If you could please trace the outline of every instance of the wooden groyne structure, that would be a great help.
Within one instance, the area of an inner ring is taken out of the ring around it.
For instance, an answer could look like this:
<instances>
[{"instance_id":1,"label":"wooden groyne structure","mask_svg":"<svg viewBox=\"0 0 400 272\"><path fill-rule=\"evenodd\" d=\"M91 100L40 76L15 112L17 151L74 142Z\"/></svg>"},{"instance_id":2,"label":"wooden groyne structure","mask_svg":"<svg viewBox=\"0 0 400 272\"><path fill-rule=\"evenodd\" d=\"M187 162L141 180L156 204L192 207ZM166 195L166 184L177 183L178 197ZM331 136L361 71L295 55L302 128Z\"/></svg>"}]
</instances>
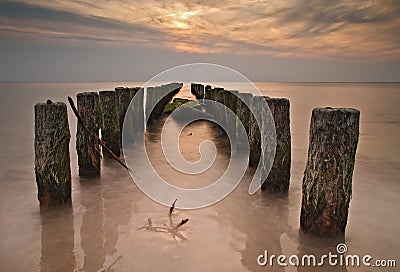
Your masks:
<instances>
[{"instance_id":1,"label":"wooden groyne structure","mask_svg":"<svg viewBox=\"0 0 400 272\"><path fill-rule=\"evenodd\" d=\"M360 112L354 109L342 108L316 108L312 112L308 158L303 180L300 226L303 232L321 236L338 236L345 232L352 189L352 178L358 141ZM256 167L261 165L263 172L260 182L262 192L288 194L291 172L290 101L286 98L273 98L206 85L191 83L191 92L201 104L207 99L225 105L220 107L213 103L210 112L218 124L236 132L231 142L236 152L248 143L250 148L249 165ZM78 93L76 97L77 101L77 109L71 105L79 121L77 125L76 146L80 178L98 177L100 173L102 154L107 157L105 150L128 170L128 167L118 158L121 154L122 134L125 122L133 123L133 131L123 132L129 134L143 133L146 123L156 122L162 115L165 107L184 86L180 83L172 83L164 85L144 88L117 87L113 90ZM59 102L49 102L35 104L35 171L38 188L38 198L41 204L65 203L71 201L71 178L69 148L70 137L66 104ZM276 141L275 155L271 158L272 151L264 147L265 143L272 140ZM129 107L133 110L133 114L125 115ZM275 128L275 134L270 133L271 128ZM243 124L244 130L237 129ZM233 117L228 112L235 113ZM272 118L263 118L268 115ZM247 139L246 143L240 141Z\"/></svg>"},{"instance_id":2,"label":"wooden groyne structure","mask_svg":"<svg viewBox=\"0 0 400 272\"><path fill-rule=\"evenodd\" d=\"M191 92L198 100L207 99L218 102L226 106L225 112L228 108L235 113L239 121L235 124L237 133L241 133L238 127L241 123L244 127L247 135L237 135L237 139L247 139L250 147L249 162L249 166L257 166L260 162L265 165L271 162L267 161L268 154L262 154L261 141L261 132L266 133L274 125L276 132L276 145L275 158L270 172L268 176L263 176L262 185L262 190L273 192L287 193L289 188L291 161L291 145L290 122L290 104L288 99L282 98L273 98L265 96L254 96L250 93L228 90L218 87L204 86L201 84L191 83ZM211 109L216 121L226 125L230 125L234 124L234 120L227 120L227 115L221 107ZM269 107L273 118L274 124L262 124L261 120L267 121L261 115L267 115L262 106L264 101ZM236 148L240 150L242 143L239 141Z\"/></svg>"},{"instance_id":3,"label":"wooden groyne structure","mask_svg":"<svg viewBox=\"0 0 400 272\"><path fill-rule=\"evenodd\" d=\"M352 178L359 133L359 119L360 113L357 109L345 108L315 108L312 113L310 129L310 138L307 165L304 174L302 189L301 230L305 233L309 233L323 237L336 237L344 234L347 223L349 205L352 192ZM249 93L241 93L207 85L191 83L191 92L198 100L205 99L212 100L223 104L235 112L239 120L243 124L250 147L249 166L255 166L261 161L263 168L272 163L272 167L267 176L263 173L261 190L272 193L287 193L289 189L291 169L290 101L285 98L273 98L265 96L254 96ZM261 132L268 134L266 130L272 125L263 123L259 126L255 120L265 120L256 115L267 115L261 110L262 100L265 100L272 115L276 133L276 149L273 162L269 161L268 150L261 151ZM213 109L213 113L217 122L226 122L223 118L224 114L219 110ZM237 142L239 148L241 143Z\"/></svg>"}]
</instances>

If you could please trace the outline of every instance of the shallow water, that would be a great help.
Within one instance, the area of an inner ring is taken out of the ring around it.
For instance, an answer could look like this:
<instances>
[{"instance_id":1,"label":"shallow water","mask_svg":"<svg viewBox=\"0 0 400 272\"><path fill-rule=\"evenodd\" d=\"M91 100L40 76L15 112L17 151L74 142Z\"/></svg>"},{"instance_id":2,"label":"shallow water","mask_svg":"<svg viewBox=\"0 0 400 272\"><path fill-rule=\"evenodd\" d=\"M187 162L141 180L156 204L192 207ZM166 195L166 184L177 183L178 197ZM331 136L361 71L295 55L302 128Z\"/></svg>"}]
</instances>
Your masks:
<instances>
[{"instance_id":1,"label":"shallow water","mask_svg":"<svg viewBox=\"0 0 400 272\"><path fill-rule=\"evenodd\" d=\"M288 83L256 83L264 95L289 98L291 103L292 173L289 194L285 197L257 193L251 197L247 192L253 169L249 169L239 187L224 200L208 208L188 211L177 210L172 218L174 224L187 217L191 220L179 230L180 237L174 239L171 233L138 230L150 217L157 226L169 225L168 209L147 198L135 185L126 171L115 162L104 158L101 178L86 180L78 177L75 144L76 121L69 111L71 138L72 206L54 210L41 211L37 200L33 166L33 105L48 98L66 102L66 95L74 96L79 91L108 89L120 85L134 86L136 83L0 83L1 152L0 157L0 219L0 260L2 271L138 271L152 270L159 271L314 271L308 267L257 266L257 257L266 250L272 255L312 254L320 255L329 251L336 252L337 241L312 239L298 233L301 199L301 182L306 160L308 144L308 131L312 108L319 106L348 107L358 108L361 112L360 136L353 179L353 192L345 241L349 254L370 255L377 259L397 259L400 255L400 232L399 228L400 186L399 148L400 128L400 84ZM229 159L229 144L222 134L210 123L201 121L186 127L180 138L180 148L188 160L198 160L198 143L205 139L213 140L219 150L214 166L198 180L179 177L160 154L160 127L156 124L149 128L147 138L149 156L161 175L173 184L191 188L211 183L225 170ZM366 267L331 267L328 271L375 271ZM241 89L241 84L219 83L229 89ZM184 88L178 96L190 97L188 90ZM396 271L396 269L376 268L377 271Z\"/></svg>"}]
</instances>

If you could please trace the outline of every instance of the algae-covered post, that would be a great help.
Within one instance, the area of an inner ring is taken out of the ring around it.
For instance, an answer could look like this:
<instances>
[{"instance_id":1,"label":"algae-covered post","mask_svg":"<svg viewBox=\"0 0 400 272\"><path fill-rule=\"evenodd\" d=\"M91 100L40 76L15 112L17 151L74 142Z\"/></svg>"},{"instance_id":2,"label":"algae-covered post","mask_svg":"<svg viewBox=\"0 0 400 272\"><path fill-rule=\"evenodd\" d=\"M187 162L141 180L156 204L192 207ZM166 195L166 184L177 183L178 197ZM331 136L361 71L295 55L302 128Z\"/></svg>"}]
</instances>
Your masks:
<instances>
[{"instance_id":1,"label":"algae-covered post","mask_svg":"<svg viewBox=\"0 0 400 272\"><path fill-rule=\"evenodd\" d=\"M236 111L238 119L237 121L242 123L246 131L247 135L239 135L240 131L241 130L238 130L239 123L236 124L237 139L237 143L239 147L243 144L240 140L246 140L249 134L250 130L250 117L251 113L250 108L252 104L253 96L251 93L240 93L238 94L237 105L237 111Z\"/></svg>"},{"instance_id":2,"label":"algae-covered post","mask_svg":"<svg viewBox=\"0 0 400 272\"><path fill-rule=\"evenodd\" d=\"M334 237L344 234L347 223L349 205L352 193L352 178L359 135L359 121L360 113L357 109L343 108L315 108L312 113L310 132L308 159L304 175L302 189L302 202L300 222L301 228L305 233L311 233L320 236L330 236Z\"/></svg>"},{"instance_id":3,"label":"algae-covered post","mask_svg":"<svg viewBox=\"0 0 400 272\"><path fill-rule=\"evenodd\" d=\"M97 139L88 134L78 121L77 127L76 146L78 156L79 176L86 177L100 176L100 166L101 156L99 143ZM99 104L99 95L95 92L77 93L77 107L79 115L82 117L83 121L89 130L91 132L97 136L99 135L100 122L101 118Z\"/></svg>"},{"instance_id":4,"label":"algae-covered post","mask_svg":"<svg viewBox=\"0 0 400 272\"><path fill-rule=\"evenodd\" d=\"M238 91L229 90L228 92L228 90L224 92L224 103L226 107L225 112L226 118L225 118L228 131L232 133L231 137L232 145L233 150L236 150L237 141L236 140L236 119L237 103L237 99ZM230 110L233 114L227 114Z\"/></svg>"},{"instance_id":5,"label":"algae-covered post","mask_svg":"<svg viewBox=\"0 0 400 272\"><path fill-rule=\"evenodd\" d=\"M225 117L225 111L222 105L214 104L213 105L213 114L218 123L222 125L225 125L226 122ZM224 92L225 92L224 88L215 87L213 90L213 99L214 101L219 103L222 104L224 103Z\"/></svg>"},{"instance_id":6,"label":"algae-covered post","mask_svg":"<svg viewBox=\"0 0 400 272\"><path fill-rule=\"evenodd\" d=\"M133 113L132 119L133 125L133 133L136 134L144 131L144 107L143 103L144 103L143 99L144 95L144 89L142 88L134 88L135 90L131 92L132 98L133 98L132 109L131 109Z\"/></svg>"},{"instance_id":7,"label":"algae-covered post","mask_svg":"<svg viewBox=\"0 0 400 272\"><path fill-rule=\"evenodd\" d=\"M120 138L120 126L118 114L118 107L117 102L116 95L115 91L99 91L100 102L100 106L102 115L101 130L102 138L108 145L111 150L116 156L120 156L121 141ZM109 152L103 152L103 155L110 156Z\"/></svg>"},{"instance_id":8,"label":"algae-covered post","mask_svg":"<svg viewBox=\"0 0 400 272\"><path fill-rule=\"evenodd\" d=\"M255 166L258 164L261 157L261 138L260 129L259 125L262 126L262 108L264 97L260 96L254 96L252 101L250 118L249 121L249 148L250 146L249 165L251 166Z\"/></svg>"},{"instance_id":9,"label":"algae-covered post","mask_svg":"<svg viewBox=\"0 0 400 272\"><path fill-rule=\"evenodd\" d=\"M210 85L206 85L204 88L204 99L212 100L211 99L211 97L212 89Z\"/></svg>"},{"instance_id":10,"label":"algae-covered post","mask_svg":"<svg viewBox=\"0 0 400 272\"><path fill-rule=\"evenodd\" d=\"M264 97L266 101L273 118L276 134L276 149L273 164L268 177L263 177L262 190L266 190L268 192L277 192L284 193L288 192L290 180L291 164L291 144L290 121L290 103L288 99L284 98L276 98ZM262 157L263 164L269 163L265 153ZM270 129L270 127L266 127L262 129Z\"/></svg>"},{"instance_id":11,"label":"algae-covered post","mask_svg":"<svg viewBox=\"0 0 400 272\"><path fill-rule=\"evenodd\" d=\"M191 92L196 98L197 99L204 99L204 85L196 83L191 83Z\"/></svg>"},{"instance_id":12,"label":"algae-covered post","mask_svg":"<svg viewBox=\"0 0 400 272\"><path fill-rule=\"evenodd\" d=\"M35 137L34 141L35 153L35 173L38 190L38 199L42 205L49 205L61 203L70 202L71 198L71 181L70 158L69 150L70 134L67 113L67 108L65 104L61 102L52 103L49 99L46 103L37 103L34 108L35 114Z\"/></svg>"},{"instance_id":13,"label":"algae-covered post","mask_svg":"<svg viewBox=\"0 0 400 272\"><path fill-rule=\"evenodd\" d=\"M124 87L116 87L115 90L117 98L118 110L118 116L119 120L120 130L122 133L123 124L126 112L129 106L132 96L132 92L130 88Z\"/></svg>"}]
</instances>

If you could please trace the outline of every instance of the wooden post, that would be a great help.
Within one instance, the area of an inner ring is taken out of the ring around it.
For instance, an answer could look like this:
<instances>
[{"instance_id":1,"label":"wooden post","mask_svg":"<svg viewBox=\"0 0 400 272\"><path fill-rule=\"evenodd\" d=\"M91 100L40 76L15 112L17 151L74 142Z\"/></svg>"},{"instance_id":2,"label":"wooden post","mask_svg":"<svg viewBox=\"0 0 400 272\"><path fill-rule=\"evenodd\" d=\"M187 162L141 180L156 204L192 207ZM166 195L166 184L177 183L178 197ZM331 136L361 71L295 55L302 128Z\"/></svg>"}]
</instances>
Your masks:
<instances>
[{"instance_id":1,"label":"wooden post","mask_svg":"<svg viewBox=\"0 0 400 272\"><path fill-rule=\"evenodd\" d=\"M108 145L111 150L116 156L120 156L121 141L120 130L120 125L119 121L117 100L115 91L99 91L100 105L102 116L101 128L102 138ZM107 152L103 152L103 155L112 156Z\"/></svg>"},{"instance_id":2,"label":"wooden post","mask_svg":"<svg viewBox=\"0 0 400 272\"><path fill-rule=\"evenodd\" d=\"M204 88L204 98L210 100L211 100L212 90L211 86L210 85L206 85Z\"/></svg>"},{"instance_id":3,"label":"wooden post","mask_svg":"<svg viewBox=\"0 0 400 272\"><path fill-rule=\"evenodd\" d=\"M148 123L152 123L154 120L158 120L162 116L165 105L170 102L174 95L178 93L183 85L182 83L172 83L160 86L152 87L147 87L146 108L146 116L149 116ZM155 105L155 106L150 113L150 107Z\"/></svg>"},{"instance_id":4,"label":"wooden post","mask_svg":"<svg viewBox=\"0 0 400 272\"><path fill-rule=\"evenodd\" d=\"M126 112L129 106L132 96L131 97L132 90L131 92L130 88L124 87L116 87L115 90L117 96L118 112L119 123L120 127L120 131L122 132L123 124Z\"/></svg>"},{"instance_id":5,"label":"wooden post","mask_svg":"<svg viewBox=\"0 0 400 272\"><path fill-rule=\"evenodd\" d=\"M205 94L204 93L204 85L196 83L191 83L191 92L198 100L200 99L204 99Z\"/></svg>"},{"instance_id":6,"label":"wooden post","mask_svg":"<svg viewBox=\"0 0 400 272\"><path fill-rule=\"evenodd\" d=\"M215 105L214 109L213 110L215 119L216 117L217 122L223 125L226 123L225 116L225 111L221 108L223 107L219 106ZM224 104L224 92L225 92L224 88L219 88L215 87L213 91L214 91L214 101L218 102L219 103Z\"/></svg>"},{"instance_id":7,"label":"wooden post","mask_svg":"<svg viewBox=\"0 0 400 272\"><path fill-rule=\"evenodd\" d=\"M148 119L148 123L151 124L155 119L156 102L155 102L157 98L158 87L156 86L154 87L149 87L147 88L146 105L146 115ZM153 109L150 108L153 107Z\"/></svg>"},{"instance_id":8,"label":"wooden post","mask_svg":"<svg viewBox=\"0 0 400 272\"><path fill-rule=\"evenodd\" d=\"M225 113L225 118L226 126L229 132L231 132L231 142L233 150L236 150L237 141L236 140L236 119L237 103L237 99L238 91L229 90L225 90L223 93L223 97L224 105L226 106ZM233 112L233 115L228 114L229 110Z\"/></svg>"},{"instance_id":9,"label":"wooden post","mask_svg":"<svg viewBox=\"0 0 400 272\"><path fill-rule=\"evenodd\" d=\"M271 112L275 126L276 136L276 148L274 161L268 177L263 177L263 183L261 189L271 192L287 193L289 188L291 168L291 144L290 121L290 103L288 99L284 98L276 98L264 97ZM269 163L266 157L262 157L263 164ZM262 129L269 129L268 126Z\"/></svg>"},{"instance_id":10,"label":"wooden post","mask_svg":"<svg viewBox=\"0 0 400 272\"><path fill-rule=\"evenodd\" d=\"M240 142L241 138L243 140L247 138L247 137L250 133L250 117L251 113L250 108L252 104L253 96L251 93L240 93L238 94L237 105L237 111L236 111L238 118L238 122L242 122L243 125L246 131L247 135L238 135L239 131L237 128L237 135L238 145L244 144ZM235 124L238 129L239 124Z\"/></svg>"},{"instance_id":11,"label":"wooden post","mask_svg":"<svg viewBox=\"0 0 400 272\"><path fill-rule=\"evenodd\" d=\"M69 150L70 134L68 122L67 109L66 104L59 102L54 103L49 100L45 103L37 103L34 108L35 114L35 137L34 141L35 153L35 173L38 190L38 199L41 204L48 205L69 202L71 201L71 181L70 158Z\"/></svg>"},{"instance_id":12,"label":"wooden post","mask_svg":"<svg viewBox=\"0 0 400 272\"><path fill-rule=\"evenodd\" d=\"M360 113L357 109L343 108L315 108L312 113L310 129L310 137L307 163L304 175L302 189L302 202L300 222L301 228L305 233L311 233L320 236L330 236L334 237L344 234L347 223L349 205L352 193L352 178L359 135L359 121Z\"/></svg>"},{"instance_id":13,"label":"wooden post","mask_svg":"<svg viewBox=\"0 0 400 272\"><path fill-rule=\"evenodd\" d=\"M100 148L98 140L87 133L78 121L76 140L76 147L78 156L79 176L86 177L100 176L100 165L101 157ZM88 129L97 136L99 135L100 121L101 119L99 105L99 95L95 92L77 93L77 107L79 115L81 116Z\"/></svg>"},{"instance_id":14,"label":"wooden post","mask_svg":"<svg viewBox=\"0 0 400 272\"><path fill-rule=\"evenodd\" d=\"M144 95L144 90L143 88L139 88L133 95L132 97L134 100L132 107L133 105L133 115L132 119L133 123L133 133L135 134L140 133L144 131L144 99L143 101Z\"/></svg>"},{"instance_id":15,"label":"wooden post","mask_svg":"<svg viewBox=\"0 0 400 272\"><path fill-rule=\"evenodd\" d=\"M250 150L249 163L250 166L257 166L261 157L261 139L260 128L257 122L257 118L262 126L262 108L264 97L260 96L254 96L251 107L252 107L249 122L249 146Z\"/></svg>"}]
</instances>

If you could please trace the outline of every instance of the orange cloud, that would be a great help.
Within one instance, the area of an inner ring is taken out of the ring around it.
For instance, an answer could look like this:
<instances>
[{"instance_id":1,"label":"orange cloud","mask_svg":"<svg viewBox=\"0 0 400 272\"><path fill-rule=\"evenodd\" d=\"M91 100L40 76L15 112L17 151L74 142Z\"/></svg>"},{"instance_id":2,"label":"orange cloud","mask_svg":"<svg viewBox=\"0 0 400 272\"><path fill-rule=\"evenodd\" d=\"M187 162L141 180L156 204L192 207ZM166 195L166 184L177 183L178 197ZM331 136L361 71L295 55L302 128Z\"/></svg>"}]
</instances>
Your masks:
<instances>
[{"instance_id":1,"label":"orange cloud","mask_svg":"<svg viewBox=\"0 0 400 272\"><path fill-rule=\"evenodd\" d=\"M381 59L391 58L400 59L400 6L390 1L324 1L320 0L314 1L303 0L295 1L284 0L262 1L173 1L96 1L92 0L60 1L29 0L19 3L27 9L38 7L43 11L61 12L64 16L47 18L27 18L21 21L3 18L5 14L0 14L0 29L13 29L17 32L29 31L48 36L83 38L87 37L98 42L110 42L128 44L135 43L174 48L179 52L203 53L265 54L269 55L303 57L349 57L360 58L367 57Z\"/></svg>"}]
</instances>

